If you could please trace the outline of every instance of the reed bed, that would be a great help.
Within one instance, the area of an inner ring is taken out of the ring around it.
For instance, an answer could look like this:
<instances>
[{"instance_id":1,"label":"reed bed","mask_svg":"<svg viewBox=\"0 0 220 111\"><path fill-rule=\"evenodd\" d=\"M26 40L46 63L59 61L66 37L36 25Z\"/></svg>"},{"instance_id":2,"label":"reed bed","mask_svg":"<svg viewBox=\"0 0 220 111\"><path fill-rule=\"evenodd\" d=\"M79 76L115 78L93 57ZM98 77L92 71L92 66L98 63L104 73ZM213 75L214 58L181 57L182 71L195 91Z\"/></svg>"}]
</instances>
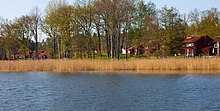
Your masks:
<instances>
[{"instance_id":1,"label":"reed bed","mask_svg":"<svg viewBox=\"0 0 220 111\"><path fill-rule=\"evenodd\" d=\"M68 72L87 71L156 71L154 70L162 71L166 71L177 70L181 71L192 70L220 70L220 58L190 58L174 59L170 58L172 59L141 59L127 60L129 61L123 60L31 60L9 61L0 61L0 72L53 72Z\"/></svg>"}]
</instances>

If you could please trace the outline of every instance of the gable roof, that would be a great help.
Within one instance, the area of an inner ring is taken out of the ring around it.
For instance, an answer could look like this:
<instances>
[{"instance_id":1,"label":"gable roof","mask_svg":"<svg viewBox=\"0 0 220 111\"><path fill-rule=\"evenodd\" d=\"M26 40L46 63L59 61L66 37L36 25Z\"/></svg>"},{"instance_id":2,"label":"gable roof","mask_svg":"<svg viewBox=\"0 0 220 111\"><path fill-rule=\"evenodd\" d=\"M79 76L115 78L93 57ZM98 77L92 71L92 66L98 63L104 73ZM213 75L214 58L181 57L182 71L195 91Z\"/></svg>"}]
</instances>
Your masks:
<instances>
[{"instance_id":1,"label":"gable roof","mask_svg":"<svg viewBox=\"0 0 220 111\"><path fill-rule=\"evenodd\" d=\"M188 37L184 40L182 41L185 43L193 43L200 39L202 36L192 36Z\"/></svg>"}]
</instances>

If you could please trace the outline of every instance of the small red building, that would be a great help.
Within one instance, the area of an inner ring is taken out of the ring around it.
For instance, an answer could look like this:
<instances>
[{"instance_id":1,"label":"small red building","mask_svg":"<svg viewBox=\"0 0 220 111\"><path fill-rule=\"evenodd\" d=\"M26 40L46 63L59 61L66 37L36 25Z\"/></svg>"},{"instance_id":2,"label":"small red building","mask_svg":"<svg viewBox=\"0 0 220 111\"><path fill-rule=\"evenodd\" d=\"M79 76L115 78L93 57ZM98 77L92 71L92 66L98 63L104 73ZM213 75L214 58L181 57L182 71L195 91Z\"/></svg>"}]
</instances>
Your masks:
<instances>
[{"instance_id":1,"label":"small red building","mask_svg":"<svg viewBox=\"0 0 220 111\"><path fill-rule=\"evenodd\" d=\"M184 41L183 39L183 43L185 43L184 47L185 51L185 55L188 56L192 56L207 55L211 55L213 54L212 50L213 52L213 47L214 43L212 38L211 38L207 35L205 36L193 36L187 37Z\"/></svg>"},{"instance_id":2,"label":"small red building","mask_svg":"<svg viewBox=\"0 0 220 111\"><path fill-rule=\"evenodd\" d=\"M218 38L215 38L213 42L214 42L214 50L213 48L214 55L215 55L219 56L220 54L220 36L216 37Z\"/></svg>"},{"instance_id":3,"label":"small red building","mask_svg":"<svg viewBox=\"0 0 220 111\"><path fill-rule=\"evenodd\" d=\"M132 55L136 55L140 54L140 55L145 53L147 49L144 43L143 43L139 45L135 45L127 49L128 53L128 54ZM124 52L125 52L125 51L124 50Z\"/></svg>"}]
</instances>

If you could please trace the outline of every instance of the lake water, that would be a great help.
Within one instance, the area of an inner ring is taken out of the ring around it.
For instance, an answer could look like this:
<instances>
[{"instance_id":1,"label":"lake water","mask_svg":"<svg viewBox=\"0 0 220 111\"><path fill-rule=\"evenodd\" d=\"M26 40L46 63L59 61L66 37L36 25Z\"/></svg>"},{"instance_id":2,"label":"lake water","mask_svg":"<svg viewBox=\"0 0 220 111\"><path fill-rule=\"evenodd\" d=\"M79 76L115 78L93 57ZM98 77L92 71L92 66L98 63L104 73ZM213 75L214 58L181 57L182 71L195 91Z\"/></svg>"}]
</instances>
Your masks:
<instances>
[{"instance_id":1,"label":"lake water","mask_svg":"<svg viewBox=\"0 0 220 111\"><path fill-rule=\"evenodd\" d=\"M0 73L0 111L12 111L16 110L21 111L36 111L40 110L67 111L160 111L169 110L167 111L180 110L186 111L196 110L200 111L205 110L220 110L220 75L141 75L117 73L113 73L109 74L105 73L54 73Z\"/></svg>"}]
</instances>

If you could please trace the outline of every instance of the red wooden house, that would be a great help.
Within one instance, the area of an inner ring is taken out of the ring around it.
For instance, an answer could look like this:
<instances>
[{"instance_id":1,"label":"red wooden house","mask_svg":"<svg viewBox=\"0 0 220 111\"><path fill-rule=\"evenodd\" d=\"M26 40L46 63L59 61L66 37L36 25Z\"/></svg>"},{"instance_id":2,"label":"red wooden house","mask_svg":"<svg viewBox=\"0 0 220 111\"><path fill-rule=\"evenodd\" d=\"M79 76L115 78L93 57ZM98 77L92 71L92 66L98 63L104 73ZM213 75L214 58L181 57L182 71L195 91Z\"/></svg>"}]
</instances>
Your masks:
<instances>
[{"instance_id":1,"label":"red wooden house","mask_svg":"<svg viewBox=\"0 0 220 111\"><path fill-rule=\"evenodd\" d=\"M215 55L219 56L220 54L220 36L216 37L218 38L215 38L213 42L214 42L214 50L213 48L214 55Z\"/></svg>"},{"instance_id":2,"label":"red wooden house","mask_svg":"<svg viewBox=\"0 0 220 111\"><path fill-rule=\"evenodd\" d=\"M206 55L210 55L214 54L212 53L214 45L213 39L206 35L207 36L193 36L187 37L184 41L183 39L183 43L185 43L185 48L184 46L185 51L185 55L188 56L193 56Z\"/></svg>"},{"instance_id":3,"label":"red wooden house","mask_svg":"<svg viewBox=\"0 0 220 111\"><path fill-rule=\"evenodd\" d=\"M139 45L135 45L127 49L128 53L128 54L132 55L136 55L141 54L139 55L146 53L146 49L147 51L145 44L146 43L142 43ZM125 52L125 51L124 50L124 52Z\"/></svg>"}]
</instances>

